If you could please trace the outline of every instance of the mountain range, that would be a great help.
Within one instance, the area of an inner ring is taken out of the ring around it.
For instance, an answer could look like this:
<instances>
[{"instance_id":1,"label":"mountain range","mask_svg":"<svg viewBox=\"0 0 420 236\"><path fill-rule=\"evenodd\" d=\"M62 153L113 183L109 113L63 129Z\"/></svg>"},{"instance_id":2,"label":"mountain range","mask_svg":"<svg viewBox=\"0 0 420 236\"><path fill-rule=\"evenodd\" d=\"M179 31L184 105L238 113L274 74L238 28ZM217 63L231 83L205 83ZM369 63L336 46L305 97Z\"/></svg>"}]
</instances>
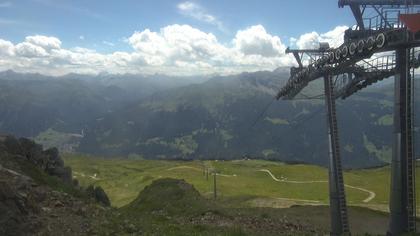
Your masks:
<instances>
[{"instance_id":1,"label":"mountain range","mask_svg":"<svg viewBox=\"0 0 420 236\"><path fill-rule=\"evenodd\" d=\"M59 77L54 77L37 74L23 74L10 71L0 72L0 132L32 138L48 147L56 146L63 151L79 152L110 157L124 157L134 159L224 159L255 158L328 165L327 134L324 101L320 99L283 101L273 101L274 95L288 77L288 71L282 67L274 71L264 71L225 76L172 77L163 75L83 75L71 74ZM375 166L390 162L392 139L393 86L388 78L387 82L367 88L345 100L337 100L339 133L344 167L351 168ZM301 93L307 95L322 94L322 83L314 82ZM420 121L416 116L415 125Z\"/></svg>"}]
</instances>

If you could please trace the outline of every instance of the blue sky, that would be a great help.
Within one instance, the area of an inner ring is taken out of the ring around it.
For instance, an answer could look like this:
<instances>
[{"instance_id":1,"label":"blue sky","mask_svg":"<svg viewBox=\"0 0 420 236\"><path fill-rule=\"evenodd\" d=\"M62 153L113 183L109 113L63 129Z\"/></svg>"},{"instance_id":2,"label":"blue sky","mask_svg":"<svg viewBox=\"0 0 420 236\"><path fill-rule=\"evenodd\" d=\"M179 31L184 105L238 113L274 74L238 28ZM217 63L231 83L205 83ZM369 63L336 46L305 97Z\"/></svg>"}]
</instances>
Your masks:
<instances>
[{"instance_id":1,"label":"blue sky","mask_svg":"<svg viewBox=\"0 0 420 236\"><path fill-rule=\"evenodd\" d=\"M142 32L148 29L152 32L160 33L162 28L173 25L186 25L205 33L214 35L219 44L232 48L232 43L239 31L248 29L253 26L261 26L268 35L279 38L282 45L286 46L292 43L289 39L294 38L298 39L303 35L314 31L321 35L334 29L338 26L353 25L354 20L349 9L339 9L336 0L263 0L227 0L223 1L219 0L206 1L200 0L185 1L163 0L138 1L132 0L107 1L99 0L0 0L0 39L10 42L15 47L29 36L39 35L57 38L60 42L60 48L67 49L78 47L89 49L104 54L116 52L133 52L143 47L136 47L127 40L137 32ZM265 45L257 47L264 49Z\"/></svg>"}]
</instances>

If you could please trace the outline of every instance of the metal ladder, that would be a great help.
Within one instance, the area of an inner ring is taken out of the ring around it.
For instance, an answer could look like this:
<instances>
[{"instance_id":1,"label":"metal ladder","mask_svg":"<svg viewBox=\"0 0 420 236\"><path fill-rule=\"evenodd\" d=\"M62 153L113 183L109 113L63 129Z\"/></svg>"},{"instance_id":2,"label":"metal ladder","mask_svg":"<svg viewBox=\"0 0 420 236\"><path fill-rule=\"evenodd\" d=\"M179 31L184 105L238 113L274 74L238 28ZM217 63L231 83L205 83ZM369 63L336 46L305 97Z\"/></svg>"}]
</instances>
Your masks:
<instances>
[{"instance_id":1,"label":"metal ladder","mask_svg":"<svg viewBox=\"0 0 420 236\"><path fill-rule=\"evenodd\" d=\"M413 115L413 92L414 92L413 88L414 78L411 78L411 80L407 81L407 115L406 119L407 121L406 126L407 138L406 142L407 146L407 151L406 149L407 157L406 155L407 161L407 181L406 179L407 187L407 202L408 232L416 232L416 208L415 185L415 174L416 164L414 156L413 137L413 125L412 121Z\"/></svg>"},{"instance_id":2,"label":"metal ladder","mask_svg":"<svg viewBox=\"0 0 420 236\"><path fill-rule=\"evenodd\" d=\"M338 212L341 224L342 233L348 233L349 231L348 215L347 210L345 193L341 159L340 152L338 133L337 118L335 102L334 90L334 86L331 80L331 77L327 76L325 79L325 89L326 101L329 115L328 116L328 122L329 130L331 137L330 137L332 156L333 160L330 162L331 173L335 181L334 181L338 196L332 196L338 198Z\"/></svg>"},{"instance_id":3,"label":"metal ladder","mask_svg":"<svg viewBox=\"0 0 420 236\"><path fill-rule=\"evenodd\" d=\"M333 127L333 131L332 129L335 144L333 145L336 159L335 160L336 164L335 169L336 167L336 176L338 181L337 185L338 189L339 201L341 216L341 220L343 228L343 232L349 232L348 217L346 202L346 198L344 188L344 184L341 159L339 148L339 144L338 131L337 122L336 107L332 105L332 111L331 116L332 114Z\"/></svg>"}]
</instances>

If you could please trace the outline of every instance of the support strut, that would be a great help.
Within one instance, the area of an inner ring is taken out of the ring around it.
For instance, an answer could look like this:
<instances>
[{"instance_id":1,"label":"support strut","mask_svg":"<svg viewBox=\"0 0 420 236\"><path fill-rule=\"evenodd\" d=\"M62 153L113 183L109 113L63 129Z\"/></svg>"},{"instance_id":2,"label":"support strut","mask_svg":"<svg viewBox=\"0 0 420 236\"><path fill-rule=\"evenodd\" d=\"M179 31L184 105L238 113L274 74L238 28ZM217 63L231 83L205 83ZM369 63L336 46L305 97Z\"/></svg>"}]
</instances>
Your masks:
<instances>
[{"instance_id":1,"label":"support strut","mask_svg":"<svg viewBox=\"0 0 420 236\"><path fill-rule=\"evenodd\" d=\"M349 233L349 228L347 210L343 178L339 144L338 134L337 119L334 92L333 93L332 75L324 75L325 100L327 108L327 119L329 146L329 194L330 202L331 224L331 235L341 235Z\"/></svg>"},{"instance_id":2,"label":"support strut","mask_svg":"<svg viewBox=\"0 0 420 236\"><path fill-rule=\"evenodd\" d=\"M409 49L398 49L396 52L396 68L398 72L395 77L394 120L394 143L391 170L390 221L388 235L400 235L404 233L415 232L416 228L415 215L416 217L414 177L415 179L415 162L413 152L412 104L411 81L409 62Z\"/></svg>"}]
</instances>

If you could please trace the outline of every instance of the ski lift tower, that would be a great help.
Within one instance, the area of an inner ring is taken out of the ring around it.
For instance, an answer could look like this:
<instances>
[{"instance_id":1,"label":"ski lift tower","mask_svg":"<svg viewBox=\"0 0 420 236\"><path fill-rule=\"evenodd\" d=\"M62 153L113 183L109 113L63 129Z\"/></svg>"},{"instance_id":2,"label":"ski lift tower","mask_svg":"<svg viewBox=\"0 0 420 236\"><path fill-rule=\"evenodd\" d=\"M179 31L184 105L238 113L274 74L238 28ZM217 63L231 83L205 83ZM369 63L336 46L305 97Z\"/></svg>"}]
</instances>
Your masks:
<instances>
[{"instance_id":1,"label":"ski lift tower","mask_svg":"<svg viewBox=\"0 0 420 236\"><path fill-rule=\"evenodd\" d=\"M335 109L335 99L340 97L344 99L356 92L376 82L395 75L394 136L393 155L391 167L392 172L390 208L391 216L388 234L393 235L409 232L415 232L416 228L415 221L416 210L415 201L415 169L413 139L413 126L412 122L413 112L413 87L410 69L419 67L419 52L414 49L420 46L420 0L339 0L339 7L349 6L357 22L357 27L345 31L344 43L337 48L326 51L315 60L311 60L307 66L303 66L296 56L300 52L287 49L296 57L299 67L291 70L291 76L285 86L281 88L276 97L278 99L292 99L310 82L319 78L324 78L325 96L328 118L330 161L329 172L331 222L331 235L340 235L349 232L348 223L338 139L337 121ZM341 83L333 83L332 78L335 74Z\"/></svg>"},{"instance_id":2,"label":"ski lift tower","mask_svg":"<svg viewBox=\"0 0 420 236\"><path fill-rule=\"evenodd\" d=\"M331 234L338 235L349 232L349 227L343 177L342 172L338 133L337 120L335 106L335 96L333 90L332 76L335 74L326 71L316 72L317 68L312 67L329 56L327 55L333 55L333 50L329 47L328 43L320 43L319 49L286 49L286 53L293 53L294 56L299 66L290 68L290 78L286 86L281 89L276 98L293 99L303 88L307 86L309 82L320 77L324 77L325 99L327 110L327 115L329 150L329 191L331 218ZM304 67L302 62L305 58L308 65ZM349 68L349 73L352 68Z\"/></svg>"},{"instance_id":3,"label":"ski lift tower","mask_svg":"<svg viewBox=\"0 0 420 236\"><path fill-rule=\"evenodd\" d=\"M356 28L347 30L345 36L345 42L350 43L357 41L357 45L362 44L368 45L375 41L385 39L381 51L395 53L395 59L393 63L395 68L394 103L394 140L391 169L390 218L388 235L397 235L416 232L416 208L415 185L415 171L416 165L414 157L413 134L413 85L414 69L412 76L409 68L416 67L419 60L414 48L420 46L420 0L339 0L339 7L349 6L357 22Z\"/></svg>"}]
</instances>

